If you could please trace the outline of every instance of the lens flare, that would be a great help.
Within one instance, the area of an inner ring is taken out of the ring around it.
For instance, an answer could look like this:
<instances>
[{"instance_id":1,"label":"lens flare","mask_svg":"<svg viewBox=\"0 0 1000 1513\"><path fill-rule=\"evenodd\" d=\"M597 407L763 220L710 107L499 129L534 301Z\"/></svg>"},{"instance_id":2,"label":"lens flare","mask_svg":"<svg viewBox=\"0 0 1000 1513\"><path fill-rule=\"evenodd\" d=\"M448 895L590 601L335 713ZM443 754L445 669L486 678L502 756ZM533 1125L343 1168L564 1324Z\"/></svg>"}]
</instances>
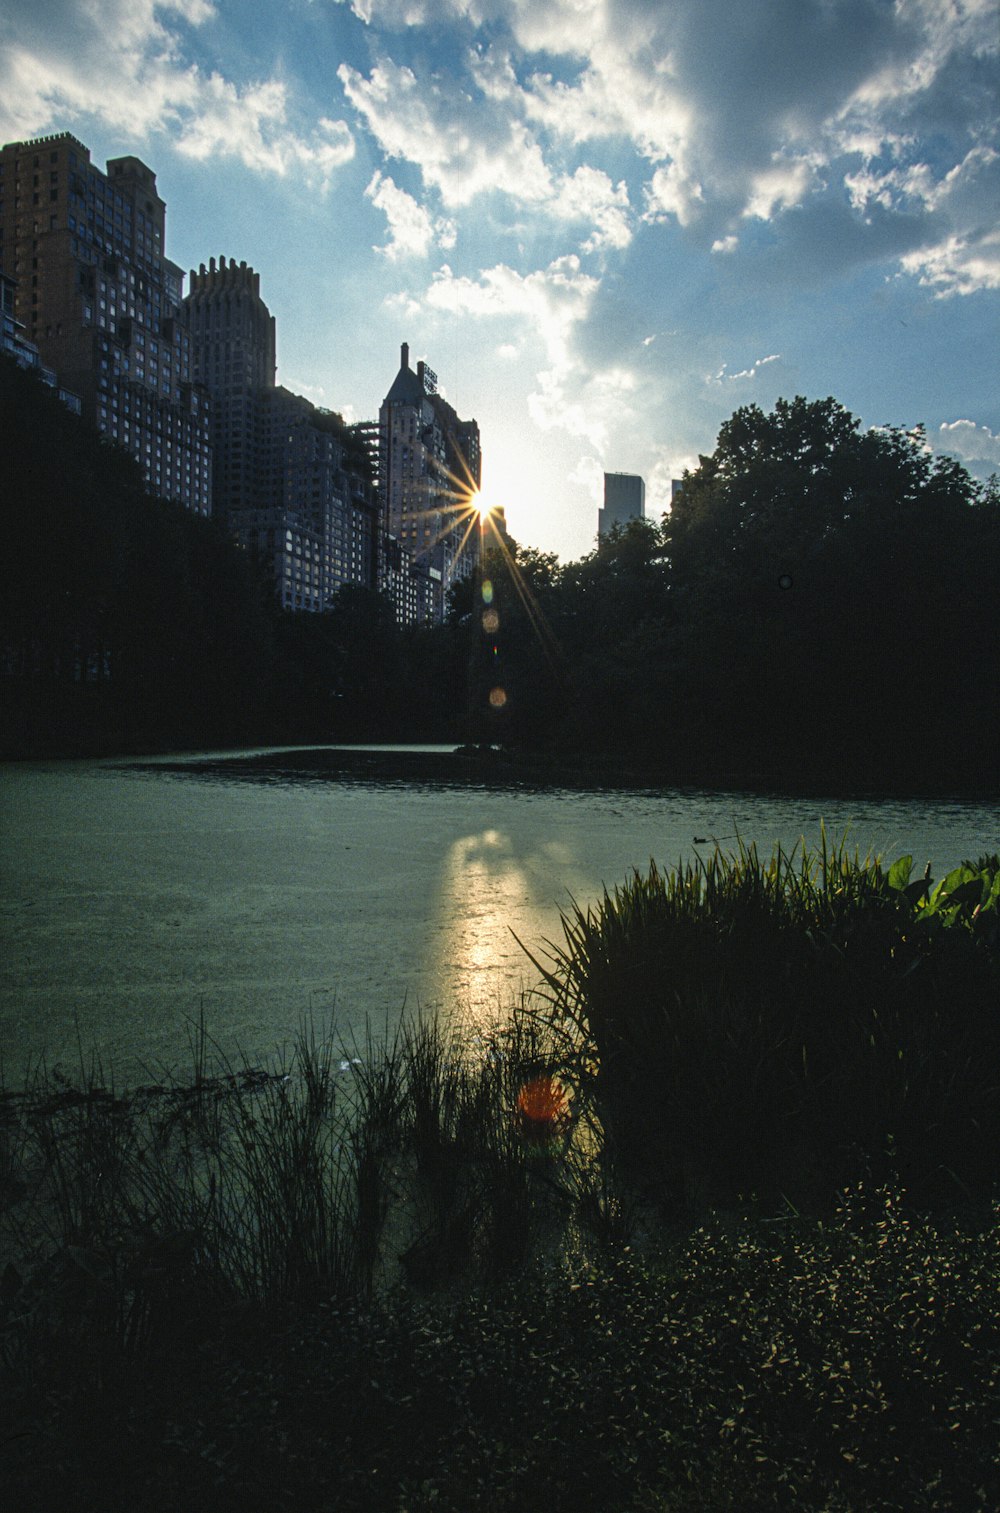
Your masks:
<instances>
[{"instance_id":1,"label":"lens flare","mask_svg":"<svg viewBox=\"0 0 1000 1513\"><path fill-rule=\"evenodd\" d=\"M569 1102L565 1088L560 1080L550 1074L543 1074L523 1084L517 1097L517 1117L521 1134L530 1145L545 1145L557 1137L565 1130L569 1117Z\"/></svg>"}]
</instances>

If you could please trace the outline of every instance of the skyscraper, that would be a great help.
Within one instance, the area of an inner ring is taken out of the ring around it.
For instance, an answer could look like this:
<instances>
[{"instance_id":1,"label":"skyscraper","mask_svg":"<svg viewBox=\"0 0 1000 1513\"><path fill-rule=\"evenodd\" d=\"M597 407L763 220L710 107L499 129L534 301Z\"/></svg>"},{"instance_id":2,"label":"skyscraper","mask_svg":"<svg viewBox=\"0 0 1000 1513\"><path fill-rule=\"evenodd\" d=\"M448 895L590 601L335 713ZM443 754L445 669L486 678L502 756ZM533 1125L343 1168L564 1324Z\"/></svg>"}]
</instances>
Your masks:
<instances>
[{"instance_id":1,"label":"skyscraper","mask_svg":"<svg viewBox=\"0 0 1000 1513\"><path fill-rule=\"evenodd\" d=\"M645 487L644 481L640 476L621 473L604 473L604 506L598 511L598 537L603 540L616 525L623 529L632 519L642 519L644 515Z\"/></svg>"},{"instance_id":2,"label":"skyscraper","mask_svg":"<svg viewBox=\"0 0 1000 1513\"><path fill-rule=\"evenodd\" d=\"M276 386L276 323L260 295L259 275L245 263L220 257L190 273L184 307L191 334L193 373L212 395L213 510L222 517L250 505L255 479L255 413L259 394Z\"/></svg>"},{"instance_id":3,"label":"skyscraper","mask_svg":"<svg viewBox=\"0 0 1000 1513\"><path fill-rule=\"evenodd\" d=\"M376 587L378 554L378 497L364 442L341 418L276 384L276 324L261 296L259 276L247 263L221 257L191 273L184 308L191 330L193 370L212 396L215 458L215 507L234 537L269 562L281 606L292 610L322 611L345 584Z\"/></svg>"},{"instance_id":4,"label":"skyscraper","mask_svg":"<svg viewBox=\"0 0 1000 1513\"><path fill-rule=\"evenodd\" d=\"M481 481L481 455L478 422L461 420L452 406L438 393L436 374L421 360L414 371L409 365L409 344L402 343L400 369L380 409L380 477L386 528L429 577L431 588L424 617L438 621L443 617L446 590L453 581L467 576L474 570L479 543L473 499Z\"/></svg>"},{"instance_id":5,"label":"skyscraper","mask_svg":"<svg viewBox=\"0 0 1000 1513\"><path fill-rule=\"evenodd\" d=\"M109 160L106 175L91 164L89 150L68 133L5 145L0 151L0 267L15 282L14 313L46 367L55 370L60 383L80 396L83 416L139 460L152 493L206 515L211 510L211 464L207 395L191 379L189 335L180 313L183 274L164 254L165 206L157 193L155 174L135 156Z\"/></svg>"}]
</instances>

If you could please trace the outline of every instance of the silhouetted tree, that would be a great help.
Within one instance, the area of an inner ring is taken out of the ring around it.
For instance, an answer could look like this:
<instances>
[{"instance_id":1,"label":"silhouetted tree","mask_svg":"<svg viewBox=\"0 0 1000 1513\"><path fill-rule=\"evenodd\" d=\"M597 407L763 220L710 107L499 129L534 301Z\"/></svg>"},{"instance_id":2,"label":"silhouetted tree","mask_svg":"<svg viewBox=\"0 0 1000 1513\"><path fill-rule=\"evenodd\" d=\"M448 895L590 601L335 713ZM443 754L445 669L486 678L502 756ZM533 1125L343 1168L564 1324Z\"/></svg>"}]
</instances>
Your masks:
<instances>
[{"instance_id":1,"label":"silhouetted tree","mask_svg":"<svg viewBox=\"0 0 1000 1513\"><path fill-rule=\"evenodd\" d=\"M797 396L766 415L756 406L742 407L722 426L715 451L687 474L666 525L678 617L696 633L688 639L689 672L704 691L690 731L701 749L721 745L744 767L764 740L771 756L786 764L882 772L889 760L913 770L924 760L939 766L955 733L951 722L968 719L972 685L956 698L954 646L949 630L960 616L983 647L996 648L995 616L986 608L996 597L997 512L988 494L956 461L932 455L921 428L860 431L859 422L833 399L811 402Z\"/></svg>"}]
</instances>

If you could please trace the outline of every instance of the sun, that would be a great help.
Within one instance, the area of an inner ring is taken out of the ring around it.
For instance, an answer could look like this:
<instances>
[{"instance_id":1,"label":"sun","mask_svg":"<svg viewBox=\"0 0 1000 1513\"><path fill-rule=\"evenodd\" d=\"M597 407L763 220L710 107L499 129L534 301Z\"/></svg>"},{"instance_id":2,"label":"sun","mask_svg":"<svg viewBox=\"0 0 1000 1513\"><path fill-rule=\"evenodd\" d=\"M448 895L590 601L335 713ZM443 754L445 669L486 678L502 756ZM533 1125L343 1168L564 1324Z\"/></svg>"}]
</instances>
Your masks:
<instances>
[{"instance_id":1,"label":"sun","mask_svg":"<svg viewBox=\"0 0 1000 1513\"><path fill-rule=\"evenodd\" d=\"M484 523L489 520L491 516L502 510L503 500L496 487L487 480L480 483L478 487L473 490L471 502L472 507L480 522Z\"/></svg>"}]
</instances>

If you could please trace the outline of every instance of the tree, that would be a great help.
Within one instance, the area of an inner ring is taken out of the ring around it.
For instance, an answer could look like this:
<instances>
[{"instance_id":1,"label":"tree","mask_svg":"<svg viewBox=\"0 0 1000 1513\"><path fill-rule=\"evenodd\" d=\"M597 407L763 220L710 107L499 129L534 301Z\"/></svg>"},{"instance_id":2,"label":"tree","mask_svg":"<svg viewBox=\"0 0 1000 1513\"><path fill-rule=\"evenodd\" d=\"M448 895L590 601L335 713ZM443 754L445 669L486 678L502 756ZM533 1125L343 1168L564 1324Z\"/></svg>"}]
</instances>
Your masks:
<instances>
[{"instance_id":1,"label":"tree","mask_svg":"<svg viewBox=\"0 0 1000 1513\"><path fill-rule=\"evenodd\" d=\"M985 607L996 601L997 506L958 462L931 454L921 427L860 430L859 422L832 398L812 403L799 396L766 415L756 406L742 407L721 427L716 450L686 475L666 526L678 614L692 631L691 657L702 693L697 738L721 740L743 766L762 742L784 765L857 764L863 752L873 772L908 748L906 761L944 760L957 723L967 723L980 686L974 677L956 692L954 646L947 629L960 618L980 645L995 657L995 616Z\"/></svg>"},{"instance_id":2,"label":"tree","mask_svg":"<svg viewBox=\"0 0 1000 1513\"><path fill-rule=\"evenodd\" d=\"M217 525L149 495L138 462L64 407L39 379L5 357L0 360L0 413L3 417L5 482L0 508L8 552L0 625L8 751L114 749L259 739L263 691L270 673L272 608L253 565Z\"/></svg>"}]
</instances>

